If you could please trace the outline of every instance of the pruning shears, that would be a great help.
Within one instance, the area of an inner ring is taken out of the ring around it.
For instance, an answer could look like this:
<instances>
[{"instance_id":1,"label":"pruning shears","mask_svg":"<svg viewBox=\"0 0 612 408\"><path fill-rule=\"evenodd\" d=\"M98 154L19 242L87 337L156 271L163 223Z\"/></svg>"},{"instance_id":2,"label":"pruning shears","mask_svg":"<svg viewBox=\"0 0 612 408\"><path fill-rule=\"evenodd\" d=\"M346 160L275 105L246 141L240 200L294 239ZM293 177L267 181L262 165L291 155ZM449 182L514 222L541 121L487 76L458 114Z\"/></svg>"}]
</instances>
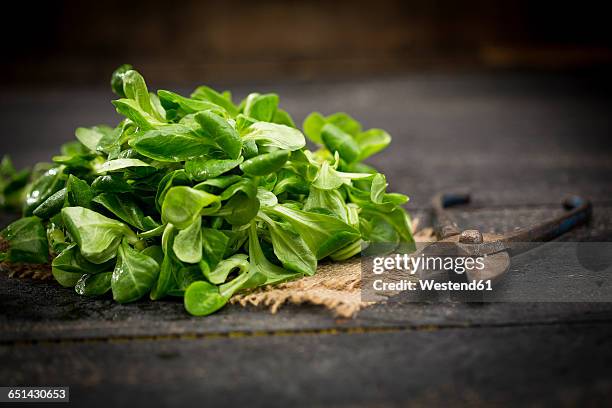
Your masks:
<instances>
[{"instance_id":1,"label":"pruning shears","mask_svg":"<svg viewBox=\"0 0 612 408\"><path fill-rule=\"evenodd\" d=\"M482 233L478 230L461 230L453 217L446 209L453 206L470 203L470 194L451 194L443 193L435 196L431 201L434 219L434 230L438 240L427 247L427 252L439 254L453 252L448 255L471 257L483 257L485 268L466 270L466 277L469 282L483 280L496 281L508 271L511 263L510 258L534 248L538 245L556 238L576 227L587 222L592 212L591 202L579 196L572 196L565 199L562 204L566 212L532 227L528 227L501 235Z\"/></svg>"}]
</instances>

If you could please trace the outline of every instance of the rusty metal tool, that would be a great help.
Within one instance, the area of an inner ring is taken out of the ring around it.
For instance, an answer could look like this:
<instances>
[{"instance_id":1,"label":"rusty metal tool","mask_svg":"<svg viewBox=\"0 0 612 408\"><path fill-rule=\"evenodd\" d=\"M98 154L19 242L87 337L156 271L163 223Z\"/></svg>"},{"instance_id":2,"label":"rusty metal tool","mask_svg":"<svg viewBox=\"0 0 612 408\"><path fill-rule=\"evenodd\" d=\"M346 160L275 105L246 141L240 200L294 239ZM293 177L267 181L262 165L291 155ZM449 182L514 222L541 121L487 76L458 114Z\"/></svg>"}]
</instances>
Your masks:
<instances>
[{"instance_id":1,"label":"rusty metal tool","mask_svg":"<svg viewBox=\"0 0 612 408\"><path fill-rule=\"evenodd\" d=\"M427 248L428 253L435 253L439 255L443 253L456 256L483 257L485 266L482 270L474 269L466 272L467 281L484 280L496 281L508 271L510 266L510 257L527 251L534 248L538 245L556 238L577 226L587 222L591 215L593 205L587 200L578 196L570 196L562 202L566 213L536 225L501 235L482 233L478 230L461 230L450 213L446 209L452 206L470 203L470 194L438 194L432 200L432 206L435 223L434 229L438 240Z\"/></svg>"}]
</instances>

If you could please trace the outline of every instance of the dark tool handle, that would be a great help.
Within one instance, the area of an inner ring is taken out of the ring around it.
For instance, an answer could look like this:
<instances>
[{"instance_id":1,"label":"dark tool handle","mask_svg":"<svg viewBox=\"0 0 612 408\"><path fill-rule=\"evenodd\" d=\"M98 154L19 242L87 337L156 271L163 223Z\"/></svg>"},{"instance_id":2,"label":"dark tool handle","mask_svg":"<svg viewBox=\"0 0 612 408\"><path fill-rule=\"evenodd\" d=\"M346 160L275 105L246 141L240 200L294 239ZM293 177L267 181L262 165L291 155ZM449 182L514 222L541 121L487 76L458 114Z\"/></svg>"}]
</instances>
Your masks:
<instances>
[{"instance_id":1,"label":"dark tool handle","mask_svg":"<svg viewBox=\"0 0 612 408\"><path fill-rule=\"evenodd\" d=\"M462 204L466 204L470 202L470 195L465 193L440 193L433 197L432 204L435 220L434 228L436 236L438 240L444 239L462 233L454 219L445 209L449 207Z\"/></svg>"},{"instance_id":2,"label":"dark tool handle","mask_svg":"<svg viewBox=\"0 0 612 408\"><path fill-rule=\"evenodd\" d=\"M501 241L505 242L512 255L521 253L533 248L535 245L526 243L533 242L538 242L542 243L556 238L577 226L586 223L590 217L592 212L592 205L590 201L578 196L572 196L567 198L563 202L563 206L567 211L565 214L544 222L534 227L522 229L504 236Z\"/></svg>"}]
</instances>

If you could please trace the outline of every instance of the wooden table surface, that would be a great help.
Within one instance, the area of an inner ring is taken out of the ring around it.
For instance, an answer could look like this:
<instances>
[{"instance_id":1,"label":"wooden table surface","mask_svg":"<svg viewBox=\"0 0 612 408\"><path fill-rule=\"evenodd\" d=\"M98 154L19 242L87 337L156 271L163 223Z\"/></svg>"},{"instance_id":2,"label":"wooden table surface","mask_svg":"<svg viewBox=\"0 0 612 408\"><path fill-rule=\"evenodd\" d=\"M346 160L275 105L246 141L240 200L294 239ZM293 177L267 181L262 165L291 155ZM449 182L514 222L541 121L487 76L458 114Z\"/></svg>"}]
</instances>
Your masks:
<instances>
[{"instance_id":1,"label":"wooden table surface","mask_svg":"<svg viewBox=\"0 0 612 408\"><path fill-rule=\"evenodd\" d=\"M600 404L612 395L612 303L601 303L380 304L363 310L354 320L336 319L322 308L288 306L273 316L264 309L229 306L207 319L188 316L179 301L140 302L121 306L109 300L84 298L54 283L12 279L0 273L0 385L71 385L71 401L90 406L164 405L179 404L206 406L246 404L250 406L345 406L482 404ZM282 106L300 120L313 109L328 113L343 110L362 120L366 127L384 127L395 137L392 147L371 161L390 179L392 190L409 194L411 213L426 220L429 197L440 190L470 189L475 205L455 211L463 226L501 232L536 223L558 211L562 197L569 193L585 195L595 203L592 222L568 234L563 240L612 241L612 128L610 80L604 77L504 73L495 75L421 75L341 82L244 84L233 88L240 97L249 89L279 92ZM0 115L4 128L0 151L10 153L19 165L49 158L59 142L70 139L75 126L117 121L105 89L5 91L0 102ZM552 263L534 274L549 275L559 266ZM11 217L3 214L3 225Z\"/></svg>"}]
</instances>

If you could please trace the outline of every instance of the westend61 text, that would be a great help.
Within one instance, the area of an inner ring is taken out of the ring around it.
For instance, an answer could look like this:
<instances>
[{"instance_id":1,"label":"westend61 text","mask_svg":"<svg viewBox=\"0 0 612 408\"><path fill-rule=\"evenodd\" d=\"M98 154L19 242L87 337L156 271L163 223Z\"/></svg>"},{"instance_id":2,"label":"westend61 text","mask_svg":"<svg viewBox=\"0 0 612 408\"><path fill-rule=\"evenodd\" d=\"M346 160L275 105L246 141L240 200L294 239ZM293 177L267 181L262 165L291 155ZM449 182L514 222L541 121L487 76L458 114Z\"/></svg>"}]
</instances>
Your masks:
<instances>
[{"instance_id":1,"label":"westend61 text","mask_svg":"<svg viewBox=\"0 0 612 408\"><path fill-rule=\"evenodd\" d=\"M480 280L468 282L455 282L449 281L445 282L441 282L433 280L419 280L417 281L403 280L391 282L386 282L381 279L378 279L373 282L372 286L375 291L383 292L386 291L414 291L418 290L425 291L481 291L485 290L490 291L492 290L492 285L490 280Z\"/></svg>"}]
</instances>

